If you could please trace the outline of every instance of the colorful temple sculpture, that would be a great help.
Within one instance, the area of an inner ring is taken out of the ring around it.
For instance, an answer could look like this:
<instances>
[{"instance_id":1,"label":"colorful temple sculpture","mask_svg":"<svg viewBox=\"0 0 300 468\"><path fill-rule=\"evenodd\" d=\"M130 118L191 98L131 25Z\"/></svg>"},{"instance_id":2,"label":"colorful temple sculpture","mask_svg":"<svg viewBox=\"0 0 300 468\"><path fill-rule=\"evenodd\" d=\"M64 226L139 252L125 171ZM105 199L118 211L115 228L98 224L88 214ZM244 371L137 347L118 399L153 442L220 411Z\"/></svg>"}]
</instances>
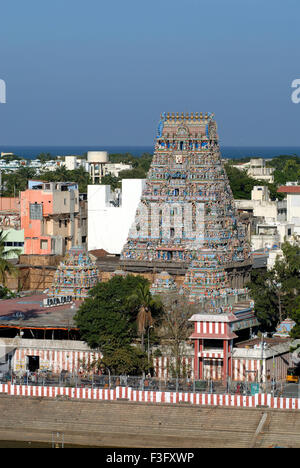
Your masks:
<instances>
[{"instance_id":1,"label":"colorful temple sculpture","mask_svg":"<svg viewBox=\"0 0 300 468\"><path fill-rule=\"evenodd\" d=\"M150 292L154 295L166 294L174 292L178 292L178 290L176 284L174 280L168 272L163 271L157 275L156 276L154 281L150 289Z\"/></svg>"},{"instance_id":2,"label":"colorful temple sculpture","mask_svg":"<svg viewBox=\"0 0 300 468\"><path fill-rule=\"evenodd\" d=\"M221 160L216 124L213 114L167 114L163 113L159 124L153 159L137 211L134 223L131 227L127 241L121 253L122 269L130 270L135 266L142 265L146 268L158 271L167 271L172 274L180 270L185 272L193 260L197 260L208 265L226 266L229 280L233 287L241 287L248 281L251 268L250 250L245 241L245 229L238 221L230 185Z\"/></svg>"},{"instance_id":3,"label":"colorful temple sculpture","mask_svg":"<svg viewBox=\"0 0 300 468\"><path fill-rule=\"evenodd\" d=\"M245 228L239 220L229 182L221 158L215 119L213 114L207 113L175 114L163 113L159 123L153 159L135 218L121 256L123 269L130 269L134 265L153 265L153 271L163 271L162 277L156 279L151 290L170 290L170 279L164 276L180 269L185 271L183 291L189 302L199 304L199 314L194 315L190 320L195 322L195 333L191 336L195 344L195 362L196 378L202 378L204 361L212 352L204 351L213 339L218 350L218 358L223 360L224 380L230 376L230 362L235 331L254 327L258 325L253 310L253 303L249 300L245 284L248 280L252 265L249 246L246 240Z\"/></svg>"},{"instance_id":4,"label":"colorful temple sculpture","mask_svg":"<svg viewBox=\"0 0 300 468\"><path fill-rule=\"evenodd\" d=\"M77 300L85 299L88 295L89 290L95 286L99 281L99 273L98 269L84 248L80 247L72 247L64 259L59 266L55 273L52 286L48 294L49 296L58 298L66 296L72 296L72 299Z\"/></svg>"},{"instance_id":5,"label":"colorful temple sculpture","mask_svg":"<svg viewBox=\"0 0 300 468\"><path fill-rule=\"evenodd\" d=\"M296 324L296 322L289 318L287 318L284 320L277 326L276 331L273 335L275 337L289 338L290 337L290 333L292 329Z\"/></svg>"}]
</instances>

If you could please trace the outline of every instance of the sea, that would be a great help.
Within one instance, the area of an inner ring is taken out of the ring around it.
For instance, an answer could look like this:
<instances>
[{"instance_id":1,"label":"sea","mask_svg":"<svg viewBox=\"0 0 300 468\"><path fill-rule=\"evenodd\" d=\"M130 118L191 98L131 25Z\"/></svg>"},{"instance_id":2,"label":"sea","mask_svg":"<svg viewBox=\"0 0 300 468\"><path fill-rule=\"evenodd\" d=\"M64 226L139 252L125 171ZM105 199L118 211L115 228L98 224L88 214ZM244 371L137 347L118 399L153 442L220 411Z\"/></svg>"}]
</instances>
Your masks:
<instances>
[{"instance_id":1,"label":"sea","mask_svg":"<svg viewBox=\"0 0 300 468\"><path fill-rule=\"evenodd\" d=\"M131 146L127 145L119 146L107 146L103 145L93 146L49 146L45 145L41 146L28 146L0 145L0 152L8 153L12 153L25 159L35 159L40 153L49 153L54 156L78 155L82 155L89 151L106 151L110 154L121 153L130 153L134 156L138 157L145 153L153 154L154 148L153 146ZM270 159L279 155L295 155L300 156L300 147L282 146L220 146L222 158L235 159L250 157L258 157L266 159Z\"/></svg>"}]
</instances>

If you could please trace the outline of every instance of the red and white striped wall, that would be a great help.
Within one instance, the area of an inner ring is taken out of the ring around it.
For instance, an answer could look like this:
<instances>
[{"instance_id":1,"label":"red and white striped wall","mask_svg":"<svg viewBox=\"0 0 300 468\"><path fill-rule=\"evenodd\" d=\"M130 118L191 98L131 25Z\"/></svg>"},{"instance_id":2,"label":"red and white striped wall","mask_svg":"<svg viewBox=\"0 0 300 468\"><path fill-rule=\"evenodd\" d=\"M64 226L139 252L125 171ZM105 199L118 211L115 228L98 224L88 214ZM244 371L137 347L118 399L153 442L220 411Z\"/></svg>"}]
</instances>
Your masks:
<instances>
[{"instance_id":1,"label":"red and white striped wall","mask_svg":"<svg viewBox=\"0 0 300 468\"><path fill-rule=\"evenodd\" d=\"M273 409L300 410L300 398L293 398L273 397L269 394L258 394L251 396L220 394L208 394L173 392L145 391L135 390L129 387L117 387L113 389L69 388L71 387L44 387L24 385L13 385L9 384L0 384L0 393L5 393L13 396L34 397L55 398L61 396L65 396L73 399L104 400L117 401L115 400L123 399L134 402L155 403L167 403L174 404L183 402L194 405L254 408L258 406L265 406Z\"/></svg>"},{"instance_id":2,"label":"red and white striped wall","mask_svg":"<svg viewBox=\"0 0 300 468\"><path fill-rule=\"evenodd\" d=\"M58 350L50 349L28 348L17 348L14 357L14 370L17 371L21 370L26 371L28 367L27 364L27 356L39 356L40 360L40 370L48 370L54 373L59 373L64 370L70 373L81 371L82 366L89 365L94 361L101 357L101 353L89 351L68 350L56 349Z\"/></svg>"},{"instance_id":3,"label":"red and white striped wall","mask_svg":"<svg viewBox=\"0 0 300 468\"><path fill-rule=\"evenodd\" d=\"M221 321L204 321L202 322L195 322L195 329L196 333L200 334L211 335L220 335L220 338L224 336L227 332L227 323L225 323Z\"/></svg>"},{"instance_id":4,"label":"red and white striped wall","mask_svg":"<svg viewBox=\"0 0 300 468\"><path fill-rule=\"evenodd\" d=\"M13 361L13 370L16 372L21 371L25 372L28 368L28 356L39 356L40 360L40 370L48 370L54 373L59 373L64 370L70 373L79 371L101 357L101 352L75 350L20 347L15 350ZM232 360L232 377L233 381L252 382L256 381L262 370L262 365L260 359L234 357ZM205 351L199 352L199 358L203 358L203 379L208 380L222 380L223 366L223 352L216 350L215 352ZM277 381L285 378L287 369L289 365L289 357L287 353L270 359L264 360L263 367L263 373L266 379L275 377ZM154 357L153 362L155 374L159 379L167 379L172 377L172 364L174 364L173 357L164 355L166 356ZM182 358L182 368L185 369L185 374L191 378L194 378L194 367L195 363L194 356L186 356Z\"/></svg>"},{"instance_id":5,"label":"red and white striped wall","mask_svg":"<svg viewBox=\"0 0 300 468\"><path fill-rule=\"evenodd\" d=\"M160 357L153 357L153 367L155 372L155 376L162 380L167 379L172 377L172 367L175 363L175 360L170 356L165 355ZM193 377L194 373L194 356L186 356L182 358L182 369L184 369L187 376Z\"/></svg>"}]
</instances>

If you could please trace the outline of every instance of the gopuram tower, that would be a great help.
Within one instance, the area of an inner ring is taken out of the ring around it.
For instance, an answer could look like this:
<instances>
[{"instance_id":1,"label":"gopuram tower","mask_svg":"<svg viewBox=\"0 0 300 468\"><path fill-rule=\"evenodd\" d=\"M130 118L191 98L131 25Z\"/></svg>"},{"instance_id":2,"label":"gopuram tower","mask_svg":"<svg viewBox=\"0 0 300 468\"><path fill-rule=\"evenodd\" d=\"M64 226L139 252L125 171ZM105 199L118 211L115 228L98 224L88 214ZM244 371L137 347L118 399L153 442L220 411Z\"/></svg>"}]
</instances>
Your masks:
<instances>
[{"instance_id":1,"label":"gopuram tower","mask_svg":"<svg viewBox=\"0 0 300 468\"><path fill-rule=\"evenodd\" d=\"M154 155L134 221L121 255L121 262L123 270L160 273L152 289L169 291L171 282L167 275L186 275L181 290L191 302L199 305L199 312L190 319L194 324L194 332L190 338L194 340L194 377L199 378L211 378L206 367L214 354L214 362L219 360L220 371L217 378L225 380L232 375L232 358L233 340L239 336L234 332L249 329L258 325L245 287L252 265L249 246L246 241L245 230L238 218L230 185L221 159L216 124L213 114L206 113L176 114L163 113L159 122ZM219 352L208 352L206 340L213 340Z\"/></svg>"},{"instance_id":2,"label":"gopuram tower","mask_svg":"<svg viewBox=\"0 0 300 468\"><path fill-rule=\"evenodd\" d=\"M154 155L140 203L137 210L136 217L121 255L122 266L129 270L139 266L158 272L164 270L176 275L179 271L184 274L194 261L220 268L226 268L230 285L235 288L243 286L248 277L251 261L249 257L249 247L246 243L244 229L238 220L230 185L221 160L216 125L213 114L167 114L163 113L159 122Z\"/></svg>"}]
</instances>

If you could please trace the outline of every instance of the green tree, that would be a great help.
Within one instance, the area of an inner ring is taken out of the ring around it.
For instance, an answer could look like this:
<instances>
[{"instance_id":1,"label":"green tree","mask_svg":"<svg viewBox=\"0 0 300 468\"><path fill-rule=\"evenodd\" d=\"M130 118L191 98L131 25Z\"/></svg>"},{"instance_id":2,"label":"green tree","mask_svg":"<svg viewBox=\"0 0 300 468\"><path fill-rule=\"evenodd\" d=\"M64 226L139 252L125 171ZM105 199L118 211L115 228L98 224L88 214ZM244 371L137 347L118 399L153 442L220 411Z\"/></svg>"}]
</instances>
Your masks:
<instances>
[{"instance_id":1,"label":"green tree","mask_svg":"<svg viewBox=\"0 0 300 468\"><path fill-rule=\"evenodd\" d=\"M2 184L3 188L2 195L12 197L18 195L19 191L25 191L28 187L28 180L36 178L36 173L35 169L25 166L12 173L8 173L4 174L2 180Z\"/></svg>"},{"instance_id":2,"label":"green tree","mask_svg":"<svg viewBox=\"0 0 300 468\"><path fill-rule=\"evenodd\" d=\"M129 345L137 335L137 330L136 321L138 310L138 303L129 303L128 298L133 295L139 284L145 285L149 282L144 278L140 276L127 275L126 277L116 275L108 281L103 283L99 283L90 291L90 297L83 302L74 318L80 330L82 339L92 348L99 348L103 351L111 352L114 349Z\"/></svg>"},{"instance_id":3,"label":"green tree","mask_svg":"<svg viewBox=\"0 0 300 468\"><path fill-rule=\"evenodd\" d=\"M46 163L46 162L57 159L57 157L55 156L53 156L49 153L41 153L35 158L38 160L42 163Z\"/></svg>"},{"instance_id":4,"label":"green tree","mask_svg":"<svg viewBox=\"0 0 300 468\"><path fill-rule=\"evenodd\" d=\"M235 199L251 199L251 192L254 186L259 184L257 180L253 179L247 175L246 171L242 171L234 167L229 164L225 164L225 168L229 181L232 192Z\"/></svg>"},{"instance_id":5,"label":"green tree","mask_svg":"<svg viewBox=\"0 0 300 468\"><path fill-rule=\"evenodd\" d=\"M299 299L300 289L300 247L297 245L293 245L286 241L282 246L283 257L276 259L274 267L268 271L252 271L251 280L248 286L250 290L250 295L255 302L255 311L263 329L274 330L277 324L285 318L290 317L300 324L300 303Z\"/></svg>"},{"instance_id":6,"label":"green tree","mask_svg":"<svg viewBox=\"0 0 300 468\"><path fill-rule=\"evenodd\" d=\"M14 264L9 261L10 256L13 254L17 255L21 254L19 249L15 249L5 250L6 249L5 245L8 233L5 233L2 229L0 232L0 281L3 287L7 286L6 285L6 281L7 275L15 275L17 274L17 270Z\"/></svg>"},{"instance_id":7,"label":"green tree","mask_svg":"<svg viewBox=\"0 0 300 468\"><path fill-rule=\"evenodd\" d=\"M147 355L137 348L132 346L125 346L120 348L115 349L110 353L106 353L103 359L105 366L110 369L110 372L116 375L139 375L146 371L147 367Z\"/></svg>"},{"instance_id":8,"label":"green tree","mask_svg":"<svg viewBox=\"0 0 300 468\"><path fill-rule=\"evenodd\" d=\"M124 277L120 275L116 275L106 283L99 283L90 291L90 297L85 300L77 312L74 319L79 329L82 338L92 349L99 348L103 355L102 362L115 373L130 373L139 372L145 368L147 359L143 350L138 349L132 345L138 336L137 323L137 318L141 308L141 290L146 292L149 288L149 281L141 276L128 275Z\"/></svg>"},{"instance_id":9,"label":"green tree","mask_svg":"<svg viewBox=\"0 0 300 468\"><path fill-rule=\"evenodd\" d=\"M64 165L58 167L55 171L51 171L41 172L37 178L37 179L42 180L49 182L73 182L78 184L78 188L80 193L87 193L87 185L91 183L91 180L88 174L82 166L74 170L67 170Z\"/></svg>"},{"instance_id":10,"label":"green tree","mask_svg":"<svg viewBox=\"0 0 300 468\"><path fill-rule=\"evenodd\" d=\"M147 172L141 167L137 167L130 170L126 170L120 171L119 176L120 179L126 179L130 178L134 179L136 178L141 179L146 178L147 174Z\"/></svg>"},{"instance_id":11,"label":"green tree","mask_svg":"<svg viewBox=\"0 0 300 468\"><path fill-rule=\"evenodd\" d=\"M121 188L121 182L118 177L115 176L111 174L106 174L108 175L103 176L101 180L101 185L107 185L111 186L111 189L114 190L117 188Z\"/></svg>"},{"instance_id":12,"label":"green tree","mask_svg":"<svg viewBox=\"0 0 300 468\"><path fill-rule=\"evenodd\" d=\"M264 269L252 270L251 275L251 280L248 286L250 293L250 297L254 300L255 306L255 313L260 323L260 327L264 330L274 331L279 321L279 304L277 298L276 292L273 285L274 274Z\"/></svg>"},{"instance_id":13,"label":"green tree","mask_svg":"<svg viewBox=\"0 0 300 468\"><path fill-rule=\"evenodd\" d=\"M12 291L6 287L0 285L0 299L9 299L17 297L17 294L16 294Z\"/></svg>"}]
</instances>

